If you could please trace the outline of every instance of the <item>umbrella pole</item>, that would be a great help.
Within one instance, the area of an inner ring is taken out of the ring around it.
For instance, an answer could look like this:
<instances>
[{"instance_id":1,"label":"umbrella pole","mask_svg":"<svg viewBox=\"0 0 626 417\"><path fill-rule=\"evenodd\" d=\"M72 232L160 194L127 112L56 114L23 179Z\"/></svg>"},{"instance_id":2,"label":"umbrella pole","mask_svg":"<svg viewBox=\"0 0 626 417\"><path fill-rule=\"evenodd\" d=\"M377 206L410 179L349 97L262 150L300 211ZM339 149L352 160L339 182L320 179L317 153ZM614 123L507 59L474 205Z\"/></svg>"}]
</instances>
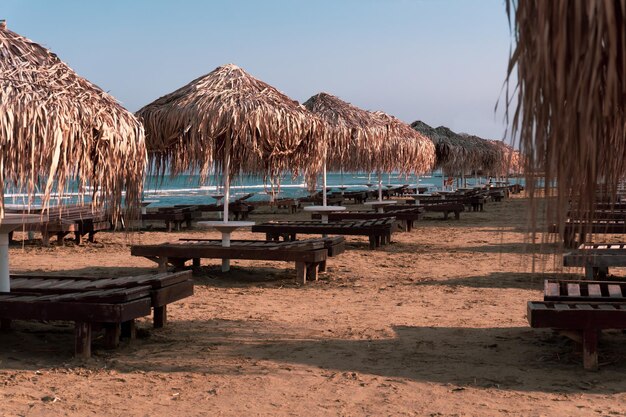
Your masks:
<instances>
[{"instance_id":1,"label":"umbrella pole","mask_svg":"<svg viewBox=\"0 0 626 417\"><path fill-rule=\"evenodd\" d=\"M326 157L324 158L323 167L323 183L322 198L323 206L326 207L327 205L327 197L326 193L327 183L327 175L326 168L327 170L326 163Z\"/></svg>"},{"instance_id":2,"label":"umbrella pole","mask_svg":"<svg viewBox=\"0 0 626 417\"><path fill-rule=\"evenodd\" d=\"M382 192L382 175L380 171L378 171L378 191L379 201L383 201Z\"/></svg>"},{"instance_id":3,"label":"umbrella pole","mask_svg":"<svg viewBox=\"0 0 626 417\"><path fill-rule=\"evenodd\" d=\"M230 184L230 152L231 144L230 137L226 135L225 151L223 170L222 174L224 183L224 216L223 221L228 224L229 218L229 196L230 192L229 188ZM230 247L230 232L222 232L222 247ZM227 273L230 269L230 259L222 259L222 271Z\"/></svg>"}]
</instances>

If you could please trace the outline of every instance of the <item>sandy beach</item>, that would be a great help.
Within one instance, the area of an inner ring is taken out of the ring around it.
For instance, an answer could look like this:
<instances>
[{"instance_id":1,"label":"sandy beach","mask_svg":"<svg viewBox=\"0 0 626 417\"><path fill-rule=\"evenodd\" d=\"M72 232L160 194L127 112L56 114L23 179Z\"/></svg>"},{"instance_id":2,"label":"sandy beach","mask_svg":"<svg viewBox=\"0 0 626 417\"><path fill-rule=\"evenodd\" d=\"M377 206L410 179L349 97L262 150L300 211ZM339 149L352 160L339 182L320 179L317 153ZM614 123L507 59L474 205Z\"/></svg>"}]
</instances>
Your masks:
<instances>
[{"instance_id":1,"label":"sandy beach","mask_svg":"<svg viewBox=\"0 0 626 417\"><path fill-rule=\"evenodd\" d=\"M117 350L104 350L96 339L92 359L73 359L73 326L68 323L16 322L13 331L3 334L0 349L0 380L2 404L0 415L141 415L277 415L554 416L626 415L626 351L622 332L608 333L600 343L600 372L585 372L571 342L551 331L530 329L526 319L526 302L542 299L543 280L546 276L581 274L581 270L562 270L553 244L531 243L527 236L527 199L518 197L486 205L484 213L462 213L461 220L441 220L441 214L431 213L410 233L394 233L391 245L370 251L366 238L348 237L347 252L330 260L319 281L300 286L294 284L294 265L280 262L232 261L233 271L223 274L216 260L202 260L202 266L194 271L195 295L169 307L169 323L164 329L152 330L149 317L139 322L139 339L124 342ZM157 265L146 259L129 256L131 243L160 243L186 237L218 237L218 233L197 229L177 232L98 233L96 243L45 248L35 243L10 248L11 271L116 276L152 271ZM307 218L307 213L292 214L253 214L254 222L274 218ZM258 234L239 232L237 238L262 238Z\"/></svg>"}]
</instances>

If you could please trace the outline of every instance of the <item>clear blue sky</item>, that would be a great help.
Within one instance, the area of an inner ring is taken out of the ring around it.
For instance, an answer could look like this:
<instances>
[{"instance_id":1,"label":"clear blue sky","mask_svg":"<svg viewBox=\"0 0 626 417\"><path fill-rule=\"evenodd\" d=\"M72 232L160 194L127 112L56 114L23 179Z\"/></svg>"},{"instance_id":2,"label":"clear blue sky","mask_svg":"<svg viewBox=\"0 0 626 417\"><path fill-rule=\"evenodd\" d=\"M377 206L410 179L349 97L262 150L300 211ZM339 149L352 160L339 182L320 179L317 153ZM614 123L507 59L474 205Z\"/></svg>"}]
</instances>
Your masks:
<instances>
[{"instance_id":1,"label":"clear blue sky","mask_svg":"<svg viewBox=\"0 0 626 417\"><path fill-rule=\"evenodd\" d=\"M504 80L511 40L503 0L118 0L2 0L0 19L5 18L10 29L48 47L80 74L112 94L131 112L223 64L234 63L300 102L321 91L329 92L362 108L385 111L407 122L419 119L434 126L445 125L456 131L472 133L485 138L501 138L504 131L502 116L493 113Z\"/></svg>"}]
</instances>

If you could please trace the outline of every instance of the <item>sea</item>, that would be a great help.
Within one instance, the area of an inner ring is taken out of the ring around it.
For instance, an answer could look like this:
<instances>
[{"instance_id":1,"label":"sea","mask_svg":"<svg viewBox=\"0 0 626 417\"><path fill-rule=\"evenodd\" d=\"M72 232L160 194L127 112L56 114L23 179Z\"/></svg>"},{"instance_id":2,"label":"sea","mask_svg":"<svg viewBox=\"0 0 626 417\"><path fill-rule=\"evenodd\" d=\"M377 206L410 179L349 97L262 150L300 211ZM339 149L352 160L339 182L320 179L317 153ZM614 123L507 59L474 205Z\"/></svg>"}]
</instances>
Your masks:
<instances>
[{"instance_id":1,"label":"sea","mask_svg":"<svg viewBox=\"0 0 626 417\"><path fill-rule=\"evenodd\" d=\"M212 178L206 183L201 183L199 175L179 175L175 177L166 176L164 177L148 176L145 182L142 199L151 202L151 207L168 206L183 204L211 204L217 201L215 197L223 194L222 181ZM261 177L246 176L231 178L231 201L248 194L254 194L247 201L270 200L272 192L276 198L293 198L304 197L310 194L306 181L303 177L286 176L281 179L280 186L272 188ZM376 190L378 186L378 174L329 172L327 176L327 186L331 191L341 191L340 187L345 187L345 191ZM418 176L414 175L383 174L380 179L384 188L404 185L425 187L430 192L442 189L444 178L440 172L436 171L429 175ZM26 195L20 191L7 189L4 196L4 204L26 205ZM454 188L464 184L468 187L482 185L488 182L489 178L472 176L454 180ZM78 192L70 189L62 196L65 204L77 201ZM508 178L510 184L519 183L523 185L524 178ZM317 191L322 189L322 178L320 174L317 183ZM53 198L50 204L54 205L63 202L58 198ZM39 193L31 204L38 205L40 194Z\"/></svg>"}]
</instances>

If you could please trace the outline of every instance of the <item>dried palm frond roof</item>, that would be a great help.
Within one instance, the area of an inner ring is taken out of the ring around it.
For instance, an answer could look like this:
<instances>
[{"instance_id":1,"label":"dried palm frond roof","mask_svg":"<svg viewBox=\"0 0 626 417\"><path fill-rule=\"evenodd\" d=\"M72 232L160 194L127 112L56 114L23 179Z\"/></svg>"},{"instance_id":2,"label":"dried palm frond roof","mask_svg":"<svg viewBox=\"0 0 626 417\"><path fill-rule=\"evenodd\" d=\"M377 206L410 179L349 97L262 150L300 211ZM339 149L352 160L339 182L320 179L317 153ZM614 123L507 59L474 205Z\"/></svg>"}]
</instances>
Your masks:
<instances>
[{"instance_id":1,"label":"dried palm frond roof","mask_svg":"<svg viewBox=\"0 0 626 417\"><path fill-rule=\"evenodd\" d=\"M473 152L477 155L478 160L477 167L487 172L494 174L498 174L500 169L505 163L505 156L500 147L490 141L474 135L465 133L459 133L458 136L468 143L472 148Z\"/></svg>"},{"instance_id":2,"label":"dried palm frond roof","mask_svg":"<svg viewBox=\"0 0 626 417\"><path fill-rule=\"evenodd\" d=\"M513 136L519 136L529 191L533 196L535 183L530 176L542 170L545 174L545 189L556 182L557 194L556 206L549 204L547 209L555 215L550 220L562 224L570 197L575 197L579 204L576 210L591 213L595 201L597 184L602 181L615 199L618 182L626 175L626 48L626 3L622 1L580 1L558 0L549 1L507 0L507 12L513 25L516 44L509 61L508 78L517 94L516 102L505 103L512 116L511 124Z\"/></svg>"},{"instance_id":3,"label":"dried palm frond roof","mask_svg":"<svg viewBox=\"0 0 626 417\"><path fill-rule=\"evenodd\" d=\"M411 124L412 128L431 140L435 144L436 160L436 167L442 169L447 172L458 172L465 168L468 157L468 149L461 143L454 138L449 138L424 122L422 121L416 121Z\"/></svg>"},{"instance_id":4,"label":"dried palm frond roof","mask_svg":"<svg viewBox=\"0 0 626 417\"><path fill-rule=\"evenodd\" d=\"M379 170L389 172L396 169L402 173L415 173L419 174L427 172L433 169L436 157L435 152L435 147L432 141L420 133L413 129L407 124L394 117L383 112L373 112L387 124L387 140L379 151L383 154L382 161L383 163Z\"/></svg>"},{"instance_id":5,"label":"dried palm frond roof","mask_svg":"<svg viewBox=\"0 0 626 417\"><path fill-rule=\"evenodd\" d=\"M295 101L271 86L253 77L235 65L230 64L222 66L141 108L136 114L143 121L147 135L147 144L150 158L155 161L156 170L162 174L167 166L173 175L190 171L199 172L203 182L207 179L215 167L220 169L225 156L224 139L230 137L230 174L249 173L273 177L286 170L295 172L303 168L317 169L323 161L326 131L324 123Z\"/></svg>"},{"instance_id":6,"label":"dried palm frond roof","mask_svg":"<svg viewBox=\"0 0 626 417\"><path fill-rule=\"evenodd\" d=\"M489 170L491 161L490 149L485 146L480 139L474 136L463 136L454 132L450 129L444 126L440 126L435 129L438 133L446 138L451 144L464 149L463 153L458 156L463 155L463 161L457 161L459 164L454 166L462 170L469 169L480 169Z\"/></svg>"},{"instance_id":7,"label":"dried palm frond roof","mask_svg":"<svg viewBox=\"0 0 626 417\"><path fill-rule=\"evenodd\" d=\"M104 204L116 215L120 209L123 191L126 191L125 202L128 207L136 207L140 196L146 159L143 127L140 122L111 96L92 83L80 77L54 54L40 45L7 29L3 21L0 25L0 145L2 149L0 156L0 196L4 191L5 181L26 192L31 202L36 192L43 191L42 204L46 208L54 191L62 195L70 185L77 185L80 198L87 194L88 186L94 187L93 204L98 207ZM43 190L38 190L40 177L44 180ZM0 200L0 214L5 206Z\"/></svg>"},{"instance_id":8,"label":"dried palm frond roof","mask_svg":"<svg viewBox=\"0 0 626 417\"><path fill-rule=\"evenodd\" d=\"M424 172L432 167L433 150L424 142L425 138L421 135L406 129L406 125L397 119L380 112L376 113L361 109L334 96L327 93L320 93L307 100L304 104L311 112L319 116L334 129L329 136L327 165L331 169L379 171Z\"/></svg>"}]
</instances>

